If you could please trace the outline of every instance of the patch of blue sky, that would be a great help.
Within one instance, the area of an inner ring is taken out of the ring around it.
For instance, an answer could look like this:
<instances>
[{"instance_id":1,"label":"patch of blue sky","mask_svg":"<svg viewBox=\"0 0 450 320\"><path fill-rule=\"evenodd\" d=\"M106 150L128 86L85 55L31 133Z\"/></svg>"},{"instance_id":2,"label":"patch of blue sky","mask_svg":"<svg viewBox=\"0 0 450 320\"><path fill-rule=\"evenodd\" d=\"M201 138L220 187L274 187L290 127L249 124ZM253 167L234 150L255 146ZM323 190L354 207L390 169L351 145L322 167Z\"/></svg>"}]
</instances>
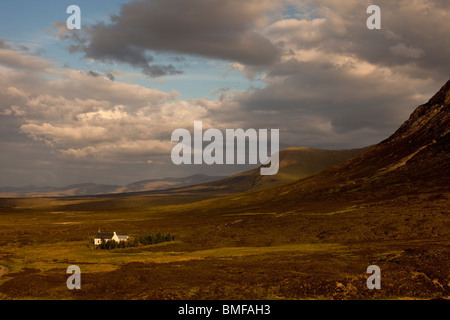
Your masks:
<instances>
[{"instance_id":1,"label":"patch of blue sky","mask_svg":"<svg viewBox=\"0 0 450 320\"><path fill-rule=\"evenodd\" d=\"M61 41L50 30L54 22L65 22L69 16L66 12L68 6L73 5L78 5L81 9L83 25L91 25L100 21L109 21L110 15L119 13L120 5L128 1L122 0L95 1L87 0L42 0L38 1L20 0L2 0L0 3L0 39L5 40L11 43L13 47L24 46L30 49L32 53L41 53L43 57L52 60L57 60L61 65L65 65L69 61L73 61L74 57L68 53L66 49L62 46Z\"/></svg>"},{"instance_id":2,"label":"patch of blue sky","mask_svg":"<svg viewBox=\"0 0 450 320\"><path fill-rule=\"evenodd\" d=\"M317 14L315 7L310 5L311 4L306 4L301 1L300 1L290 5L285 6L285 7L282 13L284 19L295 19L304 20L302 19L310 20L320 18L322 17Z\"/></svg>"},{"instance_id":3,"label":"patch of blue sky","mask_svg":"<svg viewBox=\"0 0 450 320\"><path fill-rule=\"evenodd\" d=\"M113 72L120 69L120 74L115 74L116 80L124 82L133 83L167 92L174 90L179 93L181 99L193 99L197 98L214 99L222 92L228 90L248 90L250 87L259 88L265 87L265 83L256 78L252 80L247 79L244 73L237 71L228 71L229 62L216 60L193 56L183 56L184 60L180 62L174 62L174 58L180 55L156 55L154 63L163 65L172 64L178 70L184 71L182 74L164 76L159 78L151 78L141 73L139 69L121 64L100 64L96 61L89 65L90 69L100 73Z\"/></svg>"},{"instance_id":4,"label":"patch of blue sky","mask_svg":"<svg viewBox=\"0 0 450 320\"><path fill-rule=\"evenodd\" d=\"M265 83L259 80L249 81L242 72L232 71L225 73L225 70L220 70L206 66L202 69L202 64L199 64L200 70L197 70L189 68L186 69L184 74L165 78L165 83L158 83L154 81L153 87L162 90L167 87L171 87L180 92L183 99L202 98L213 100L219 96L221 92L231 90L240 90L244 91L249 89L250 87L261 88L265 86Z\"/></svg>"},{"instance_id":5,"label":"patch of blue sky","mask_svg":"<svg viewBox=\"0 0 450 320\"><path fill-rule=\"evenodd\" d=\"M2 0L0 3L0 36L4 39L11 41L26 41L31 43L46 44L48 39L48 35L44 31L55 22L65 22L69 16L66 12L67 7L71 5L77 5L81 8L83 24L90 25L96 22L105 21L109 21L110 15L119 13L120 5L128 1L122 0L95 1L87 0L42 0L38 1L20 0Z\"/></svg>"},{"instance_id":6,"label":"patch of blue sky","mask_svg":"<svg viewBox=\"0 0 450 320\"><path fill-rule=\"evenodd\" d=\"M83 52L69 53L67 49L69 42L61 41L51 29L54 22L65 22L69 16L66 12L67 7L71 5L77 5L81 8L82 18L82 25L88 26L100 22L110 23L110 15L119 13L121 4L129 1L123 0L93 1L89 0L42 0L38 1L20 0L1 0L0 5L0 39L10 42L13 48L27 47L30 54L38 54L44 58L56 63L61 67L66 67L87 72L94 71L104 75L112 71L117 81L123 81L161 90L167 92L175 90L180 93L182 99L199 98L215 99L221 91L220 89L239 90L246 90L251 87L262 88L265 84L258 79L251 81L246 78L244 73L236 71L227 71L229 62L176 54L160 54L149 52L155 58L154 64L166 65L171 64L176 68L184 73L180 75L174 75L153 79L143 75L138 68L134 68L126 64L94 61L85 58ZM117 69L121 72L114 73Z\"/></svg>"}]
</instances>

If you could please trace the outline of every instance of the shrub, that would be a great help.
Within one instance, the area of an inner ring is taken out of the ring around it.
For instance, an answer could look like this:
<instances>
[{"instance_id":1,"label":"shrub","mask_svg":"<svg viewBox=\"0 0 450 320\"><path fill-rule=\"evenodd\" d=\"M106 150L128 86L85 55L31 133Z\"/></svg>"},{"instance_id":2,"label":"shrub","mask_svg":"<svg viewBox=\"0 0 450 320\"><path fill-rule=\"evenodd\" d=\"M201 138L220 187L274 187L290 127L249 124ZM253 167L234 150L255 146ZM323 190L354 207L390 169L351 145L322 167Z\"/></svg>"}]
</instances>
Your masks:
<instances>
[{"instance_id":1,"label":"shrub","mask_svg":"<svg viewBox=\"0 0 450 320\"><path fill-rule=\"evenodd\" d=\"M162 234L158 232L159 233L142 236L139 239L139 243L145 245L157 244L158 243L173 241L175 240L175 237L169 233L170 234L164 235L162 235Z\"/></svg>"},{"instance_id":2,"label":"shrub","mask_svg":"<svg viewBox=\"0 0 450 320\"><path fill-rule=\"evenodd\" d=\"M146 235L134 238L129 238L128 241L117 242L113 240L107 241L104 239L102 239L100 245L94 247L97 249L110 250L120 248L124 249L130 247L138 247L139 244L146 245L158 244L158 243L174 241L176 237L169 233L166 235L159 233Z\"/></svg>"}]
</instances>

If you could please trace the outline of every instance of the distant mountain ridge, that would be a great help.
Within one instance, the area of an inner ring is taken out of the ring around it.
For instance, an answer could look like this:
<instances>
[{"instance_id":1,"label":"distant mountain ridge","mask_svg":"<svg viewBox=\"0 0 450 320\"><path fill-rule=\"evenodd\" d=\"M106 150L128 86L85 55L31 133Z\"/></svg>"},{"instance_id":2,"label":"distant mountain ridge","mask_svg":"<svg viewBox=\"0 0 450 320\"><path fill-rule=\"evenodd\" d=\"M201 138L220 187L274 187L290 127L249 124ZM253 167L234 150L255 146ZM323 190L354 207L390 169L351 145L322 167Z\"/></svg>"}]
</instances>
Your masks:
<instances>
[{"instance_id":1,"label":"distant mountain ridge","mask_svg":"<svg viewBox=\"0 0 450 320\"><path fill-rule=\"evenodd\" d=\"M132 183L122 187L116 188L113 193L124 193L137 192L150 191L163 190L167 189L184 187L198 184L205 183L223 178L222 176L210 176L202 174L196 174L187 177L179 178L175 178L153 179L144 180Z\"/></svg>"},{"instance_id":2,"label":"distant mountain ridge","mask_svg":"<svg viewBox=\"0 0 450 320\"><path fill-rule=\"evenodd\" d=\"M192 185L203 183L223 178L219 176L209 176L201 174L197 174L186 177L180 178L150 179L132 183L125 186L99 184L91 183L77 184L61 187L38 187L34 186L18 187L0 187L0 197L56 197L75 196L96 195L122 193L150 191L189 186Z\"/></svg>"},{"instance_id":3,"label":"distant mountain ridge","mask_svg":"<svg viewBox=\"0 0 450 320\"><path fill-rule=\"evenodd\" d=\"M62 197L115 194L127 194L158 191L163 190L174 190L174 192L186 192L197 191L213 193L237 193L257 190L282 185L315 174L332 166L338 164L363 152L367 148L347 150L322 150L303 147L290 147L280 151L280 161L278 174L271 176L261 176L259 168L232 175L228 177L197 174L186 177L178 178L150 179L139 181L123 186L88 183L71 185L59 188L30 186L19 188L10 188L6 187L0 188L0 197Z\"/></svg>"},{"instance_id":4,"label":"distant mountain ridge","mask_svg":"<svg viewBox=\"0 0 450 320\"><path fill-rule=\"evenodd\" d=\"M77 184L61 187L47 187L49 186L41 187L32 186L20 187L0 187L0 196L7 197L28 197L51 196L75 196L93 194L91 195L109 193L115 190L121 186L115 185L109 185L89 183L85 183L83 184Z\"/></svg>"}]
</instances>

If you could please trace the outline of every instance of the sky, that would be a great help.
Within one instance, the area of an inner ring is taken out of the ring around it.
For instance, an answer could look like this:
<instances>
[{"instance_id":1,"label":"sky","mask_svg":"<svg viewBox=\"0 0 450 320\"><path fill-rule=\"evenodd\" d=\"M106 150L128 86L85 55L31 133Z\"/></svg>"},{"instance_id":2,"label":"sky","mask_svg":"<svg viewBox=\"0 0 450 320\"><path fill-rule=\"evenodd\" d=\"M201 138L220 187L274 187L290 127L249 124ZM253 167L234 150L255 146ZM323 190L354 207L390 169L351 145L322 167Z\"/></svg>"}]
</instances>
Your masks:
<instances>
[{"instance_id":1,"label":"sky","mask_svg":"<svg viewBox=\"0 0 450 320\"><path fill-rule=\"evenodd\" d=\"M390 136L409 116L416 107L424 103L448 80L450 73L450 2L446 0L373 1L359 0L296 0L145 0L71 1L49 0L34 1L2 0L0 7L0 186L61 186L87 182L122 185L145 179L187 176L193 174L225 175L246 170L248 166L224 165L173 165L170 155L175 143L170 141L172 132L180 127L192 130L194 121L202 121L204 128L231 129L280 129L280 146L338 149L358 148L375 144ZM81 30L68 30L66 8L77 4L81 9ZM366 25L368 6L376 4L381 8L381 29L369 30Z\"/></svg>"}]
</instances>

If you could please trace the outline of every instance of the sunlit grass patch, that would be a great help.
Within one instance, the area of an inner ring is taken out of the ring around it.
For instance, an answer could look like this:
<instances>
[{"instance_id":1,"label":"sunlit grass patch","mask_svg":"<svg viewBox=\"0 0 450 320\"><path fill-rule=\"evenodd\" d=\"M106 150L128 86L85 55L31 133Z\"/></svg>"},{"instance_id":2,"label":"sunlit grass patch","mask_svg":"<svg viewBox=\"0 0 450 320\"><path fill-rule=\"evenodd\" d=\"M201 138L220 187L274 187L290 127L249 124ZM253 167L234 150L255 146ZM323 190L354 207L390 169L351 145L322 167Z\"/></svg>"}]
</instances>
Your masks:
<instances>
[{"instance_id":1,"label":"sunlit grass patch","mask_svg":"<svg viewBox=\"0 0 450 320\"><path fill-rule=\"evenodd\" d=\"M109 251L101 250L94 250L86 245L86 241L74 241L72 242L63 242L24 246L20 248L8 246L5 251L12 255L9 260L10 272L19 272L26 268L39 270L43 272L53 269L60 268L66 268L70 265L74 264L80 266L84 272L94 273L98 272L113 271L128 263L134 262L151 263L167 263L212 258L220 258L239 257L253 255L262 255L277 252L289 252L308 253L322 251L333 251L340 250L344 247L334 244L297 244L266 247L225 247L187 252L157 251L147 251L146 248L157 246L161 247L168 244L181 244L177 241L123 250L119 249Z\"/></svg>"}]
</instances>

